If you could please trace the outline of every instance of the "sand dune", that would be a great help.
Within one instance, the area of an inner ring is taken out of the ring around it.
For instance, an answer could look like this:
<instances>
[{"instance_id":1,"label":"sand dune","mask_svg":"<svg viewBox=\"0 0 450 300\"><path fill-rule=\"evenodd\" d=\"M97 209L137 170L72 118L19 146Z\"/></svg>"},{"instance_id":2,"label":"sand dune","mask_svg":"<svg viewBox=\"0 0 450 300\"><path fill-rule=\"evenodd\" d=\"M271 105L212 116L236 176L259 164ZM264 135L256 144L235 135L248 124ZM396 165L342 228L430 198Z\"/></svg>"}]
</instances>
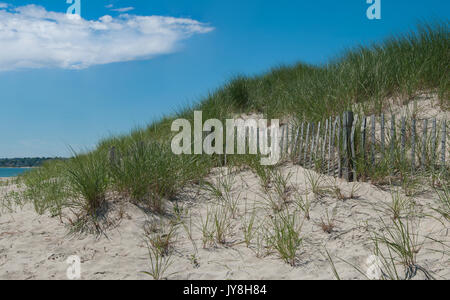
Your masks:
<instances>
[{"instance_id":1,"label":"sand dune","mask_svg":"<svg viewBox=\"0 0 450 300\"><path fill-rule=\"evenodd\" d=\"M339 200L329 191L322 198L311 193L304 168L288 165L281 169L285 175L291 173L289 184L304 196L308 195L312 203L309 221L299 211L295 213L303 224L300 235L303 239L294 267L287 264L274 252L258 244L258 235L262 235L273 217L256 176L248 170L236 172L233 193L239 200L238 210L234 219L230 218L230 229L224 245L219 244L203 249L202 244L201 221L218 203L203 191L193 187L184 192L177 204L188 212L183 218L186 228L192 229L192 242L184 227L178 224L172 254L172 263L164 276L171 279L334 279L330 261L326 258L325 249L330 253L340 277L344 279L366 279L351 264L367 271L367 261L372 253L373 244L369 236L383 228L381 219L388 224L392 220L387 207L391 199L391 192L365 183L358 184L354 199ZM144 212L133 205L110 195L111 215L122 216L117 225L106 231L107 236L69 235L67 221L45 215L39 217L30 204L14 208L14 212L4 210L0 218L0 279L66 279L67 257L77 254L81 259L82 279L151 279L140 271L150 270L144 227L149 224L166 220L171 216L160 218ZM436 195L427 189L413 199L415 216L410 218L421 243L416 262L438 279L450 279L450 264L448 255L449 223L438 216L430 207L434 206ZM255 238L248 248L243 242L244 238L242 229L243 221L251 216L254 210L256 225ZM349 195L355 184L324 176L321 185L326 189L339 187L343 195ZM335 226L330 233L324 232L320 226L321 220L327 220L327 215L334 220ZM4 193L19 188L13 185L0 187L3 199ZM222 170L216 170L210 179L214 181ZM290 211L294 212L295 204L290 203ZM168 213L173 211L170 203ZM419 273L415 278L424 278Z\"/></svg>"}]
</instances>

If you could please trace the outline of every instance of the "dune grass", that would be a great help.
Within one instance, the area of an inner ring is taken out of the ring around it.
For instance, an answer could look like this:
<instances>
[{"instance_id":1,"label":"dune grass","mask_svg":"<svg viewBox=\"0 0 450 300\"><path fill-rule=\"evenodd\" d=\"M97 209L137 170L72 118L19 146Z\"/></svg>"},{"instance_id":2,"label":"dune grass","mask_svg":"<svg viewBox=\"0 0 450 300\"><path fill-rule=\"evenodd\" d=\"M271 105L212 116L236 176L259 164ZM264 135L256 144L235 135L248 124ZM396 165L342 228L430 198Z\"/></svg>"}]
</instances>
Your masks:
<instances>
[{"instance_id":1,"label":"dune grass","mask_svg":"<svg viewBox=\"0 0 450 300\"><path fill-rule=\"evenodd\" d=\"M72 206L77 206L88 215L93 217L97 217L104 203L109 183L108 178L106 158L103 152L93 152L83 155L75 154L72 159L65 163L66 177L70 188L72 202Z\"/></svg>"},{"instance_id":2,"label":"dune grass","mask_svg":"<svg viewBox=\"0 0 450 300\"><path fill-rule=\"evenodd\" d=\"M271 220L271 230L268 230L269 234L267 236L267 242L270 248L274 250L280 257L283 260L290 265L295 266L297 257L297 253L301 246L303 241L301 234L303 223L296 214L292 214L287 211L282 211L274 216Z\"/></svg>"},{"instance_id":3,"label":"dune grass","mask_svg":"<svg viewBox=\"0 0 450 300\"><path fill-rule=\"evenodd\" d=\"M363 46L347 51L326 64L317 66L300 63L294 66L280 66L263 75L251 77L238 76L197 103L151 124L147 128L137 129L127 135L109 138L101 141L96 149L87 154L77 155L67 162L48 162L41 168L26 173L20 178L26 187L24 194L27 199L33 202L39 214L49 211L58 216L63 208L76 206L91 214L103 203L106 191L116 191L131 201L159 214L164 213L166 201L172 199L189 183L199 183L214 167L223 166L224 157L216 155L176 156L170 151L170 141L174 134L170 131L172 121L179 117L193 121L193 110L203 110L203 118L224 120L240 113L262 113L267 118L280 118L288 116L305 121L318 121L341 113L357 104L364 114L376 113L386 108L388 98L397 97L407 101L423 91L438 93L441 109L449 110L449 84L448 67L450 63L448 20L431 24L421 24L411 33L391 37L380 43L369 46ZM262 168L257 161L246 156L227 156L228 165L249 166L260 176L262 186L269 186L272 177L270 168ZM357 168L365 172L365 162L361 161ZM380 171L379 178L387 174Z\"/></svg>"}]
</instances>

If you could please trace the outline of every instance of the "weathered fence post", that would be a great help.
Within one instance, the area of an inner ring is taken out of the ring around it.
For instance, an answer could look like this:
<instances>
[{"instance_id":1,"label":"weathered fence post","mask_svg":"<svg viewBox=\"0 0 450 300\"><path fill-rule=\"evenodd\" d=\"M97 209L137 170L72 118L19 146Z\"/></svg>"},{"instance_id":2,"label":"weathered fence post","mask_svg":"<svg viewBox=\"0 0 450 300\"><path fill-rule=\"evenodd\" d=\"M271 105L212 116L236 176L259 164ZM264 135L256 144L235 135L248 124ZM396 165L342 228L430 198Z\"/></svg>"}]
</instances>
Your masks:
<instances>
[{"instance_id":1,"label":"weathered fence post","mask_svg":"<svg viewBox=\"0 0 450 300\"><path fill-rule=\"evenodd\" d=\"M332 144L332 125L332 119L330 116L329 123L330 124L329 131L329 144L328 166L328 175L331 175L331 162Z\"/></svg>"},{"instance_id":2,"label":"weathered fence post","mask_svg":"<svg viewBox=\"0 0 450 300\"><path fill-rule=\"evenodd\" d=\"M371 158L372 168L375 164L375 122L376 120L375 115L372 115L371 120L371 128L372 126L371 135Z\"/></svg>"},{"instance_id":3,"label":"weathered fence post","mask_svg":"<svg viewBox=\"0 0 450 300\"><path fill-rule=\"evenodd\" d=\"M319 148L320 137L321 123L320 121L319 121L317 129L316 139L315 143L314 152L314 157L316 161L317 159L317 152Z\"/></svg>"},{"instance_id":4,"label":"weathered fence post","mask_svg":"<svg viewBox=\"0 0 450 300\"><path fill-rule=\"evenodd\" d=\"M383 112L381 115L381 149L381 154L382 158L384 158L385 152L385 116Z\"/></svg>"},{"instance_id":5,"label":"weathered fence post","mask_svg":"<svg viewBox=\"0 0 450 300\"><path fill-rule=\"evenodd\" d=\"M442 150L441 157L442 169L445 170L446 168L446 164L445 166L446 160L446 120L443 120L442 136L441 147L441 152Z\"/></svg>"},{"instance_id":6,"label":"weathered fence post","mask_svg":"<svg viewBox=\"0 0 450 300\"><path fill-rule=\"evenodd\" d=\"M390 157L392 166L393 166L394 156L395 145L396 139L396 131L395 116L393 113L391 116L391 123L390 140L391 138L390 145Z\"/></svg>"},{"instance_id":7,"label":"weathered fence post","mask_svg":"<svg viewBox=\"0 0 450 300\"><path fill-rule=\"evenodd\" d=\"M285 125L285 140L284 151L286 156L288 156L289 152L290 138L289 131L290 133L290 128L289 123Z\"/></svg>"},{"instance_id":8,"label":"weathered fence post","mask_svg":"<svg viewBox=\"0 0 450 300\"><path fill-rule=\"evenodd\" d=\"M334 161L336 148L335 147L336 134L336 130L338 119L340 117L337 117L333 125L333 130L331 140L332 149L331 154L330 161L331 159L331 173L334 177L335 171L335 165Z\"/></svg>"},{"instance_id":9,"label":"weathered fence post","mask_svg":"<svg viewBox=\"0 0 450 300\"><path fill-rule=\"evenodd\" d=\"M327 142L328 126L328 119L326 119L325 124L325 129L324 133L325 133L322 146L322 162L325 163L326 148Z\"/></svg>"},{"instance_id":10,"label":"weathered fence post","mask_svg":"<svg viewBox=\"0 0 450 300\"><path fill-rule=\"evenodd\" d=\"M305 143L304 152L304 161L303 161L305 169L307 167L306 165L307 159L307 155L309 143L309 139L310 125L311 127L310 123L308 123L307 128Z\"/></svg>"},{"instance_id":11,"label":"weathered fence post","mask_svg":"<svg viewBox=\"0 0 450 300\"><path fill-rule=\"evenodd\" d=\"M110 148L109 155L110 164L114 166L116 163L116 148L117 147L113 146Z\"/></svg>"},{"instance_id":12,"label":"weathered fence post","mask_svg":"<svg viewBox=\"0 0 450 300\"><path fill-rule=\"evenodd\" d=\"M437 133L436 129L437 125L437 121L435 117L433 120L432 127L432 141L431 158L431 164L433 169L434 169L436 157L436 143Z\"/></svg>"},{"instance_id":13,"label":"weathered fence post","mask_svg":"<svg viewBox=\"0 0 450 300\"><path fill-rule=\"evenodd\" d=\"M309 168L312 168L313 158L314 147L315 141L315 134L314 136L315 130L315 125L313 122L311 125L311 142L309 158Z\"/></svg>"},{"instance_id":14,"label":"weathered fence post","mask_svg":"<svg viewBox=\"0 0 450 300\"><path fill-rule=\"evenodd\" d=\"M341 178L342 178L342 167L341 148L341 141L340 143L341 135L341 128L342 130L341 124L341 120L339 115L337 118L337 148L337 160L338 166L337 164L338 173L338 177Z\"/></svg>"},{"instance_id":15,"label":"weathered fence post","mask_svg":"<svg viewBox=\"0 0 450 300\"><path fill-rule=\"evenodd\" d=\"M343 161L344 167L343 172L343 176L345 180L350 181L352 180L352 159L353 155L351 149L351 143L352 143L351 139L354 116L353 112L350 111L346 111L343 116Z\"/></svg>"},{"instance_id":16,"label":"weathered fence post","mask_svg":"<svg viewBox=\"0 0 450 300\"><path fill-rule=\"evenodd\" d=\"M366 145L366 136L367 120L366 116L363 116L362 119L361 137L361 152L364 162L366 158L366 153L365 149Z\"/></svg>"},{"instance_id":17,"label":"weathered fence post","mask_svg":"<svg viewBox=\"0 0 450 300\"><path fill-rule=\"evenodd\" d=\"M292 126L291 122L288 122L287 127L287 138L286 153L287 158L291 152L292 146Z\"/></svg>"},{"instance_id":18,"label":"weathered fence post","mask_svg":"<svg viewBox=\"0 0 450 300\"><path fill-rule=\"evenodd\" d=\"M353 123L351 127L351 140L350 138L351 146L351 158L352 156L351 163L351 167L353 172L353 176L352 180L355 181L357 181L357 174L356 157L355 138L355 134L356 128L358 121L358 115L355 115L355 117Z\"/></svg>"},{"instance_id":19,"label":"weathered fence post","mask_svg":"<svg viewBox=\"0 0 450 300\"><path fill-rule=\"evenodd\" d=\"M415 169L415 154L416 144L415 146L416 140L416 120L414 117L412 120L412 124L411 145L411 165L412 173L414 173Z\"/></svg>"},{"instance_id":20,"label":"weathered fence post","mask_svg":"<svg viewBox=\"0 0 450 300\"><path fill-rule=\"evenodd\" d=\"M298 160L299 165L301 165L302 152L303 148L303 143L304 129L304 125L305 125L303 121L302 123L301 132L299 142L299 151L298 158L299 162Z\"/></svg>"},{"instance_id":21,"label":"weathered fence post","mask_svg":"<svg viewBox=\"0 0 450 300\"><path fill-rule=\"evenodd\" d=\"M296 152L296 150L298 142L300 130L300 126L299 128L298 126L295 137L294 142L291 147L291 159L294 159Z\"/></svg>"},{"instance_id":22,"label":"weathered fence post","mask_svg":"<svg viewBox=\"0 0 450 300\"><path fill-rule=\"evenodd\" d=\"M421 169L424 170L425 170L426 151L427 141L428 122L428 119L425 119L423 123L423 127L422 144L422 150L421 165Z\"/></svg>"},{"instance_id":23,"label":"weathered fence post","mask_svg":"<svg viewBox=\"0 0 450 300\"><path fill-rule=\"evenodd\" d=\"M285 125L282 125L281 130L280 147L281 154L281 158L283 159L285 154L284 151L285 149L284 148L285 142L286 144L285 137L285 133L286 129Z\"/></svg>"},{"instance_id":24,"label":"weathered fence post","mask_svg":"<svg viewBox=\"0 0 450 300\"><path fill-rule=\"evenodd\" d=\"M406 148L406 120L405 116L402 116L401 125L401 160L404 161L405 159L406 151L405 146Z\"/></svg>"}]
</instances>

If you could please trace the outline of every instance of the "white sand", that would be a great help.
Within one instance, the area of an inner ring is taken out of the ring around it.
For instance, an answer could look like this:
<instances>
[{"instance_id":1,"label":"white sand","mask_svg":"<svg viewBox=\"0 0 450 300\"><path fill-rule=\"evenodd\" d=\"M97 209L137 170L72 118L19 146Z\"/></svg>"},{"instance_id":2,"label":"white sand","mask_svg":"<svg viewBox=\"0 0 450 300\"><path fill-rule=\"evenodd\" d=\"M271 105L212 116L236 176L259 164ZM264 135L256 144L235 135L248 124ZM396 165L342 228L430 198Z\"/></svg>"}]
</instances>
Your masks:
<instances>
[{"instance_id":1,"label":"white sand","mask_svg":"<svg viewBox=\"0 0 450 300\"><path fill-rule=\"evenodd\" d=\"M232 222L231 232L227 239L228 246L219 245L208 249L202 249L200 225L200 216L205 216L207 208L217 205L211 198L194 189L184 193L180 205L189 210L193 225L193 237L197 247L197 252L182 226L178 227L173 254L173 263L165 275L171 279L334 279L330 264L324 255L325 246L333 258L340 276L344 279L365 279L352 265L335 258L340 257L366 271L366 262L371 253L370 231L378 231L381 227L380 217L387 222L391 221L385 205L390 202L391 193L363 182L357 191L358 199L338 200L331 195L316 200L309 190L309 185L305 183L305 171L301 167L289 165L283 168L284 173L292 172L291 184L304 194L308 194L313 201L310 221L304 220L301 236L305 239L298 253L298 260L295 267L286 264L274 253L268 254L257 246L256 238L248 249L243 242L242 217L249 217L252 208L256 206L257 224L269 221L271 211L265 207L257 177L249 171L239 172L236 177L235 194L240 193L239 215ZM126 213L117 228L107 231L108 237L78 236L67 236L68 228L57 218L37 215L30 204L14 212L4 212L0 217L0 279L66 279L66 270L68 266L65 261L71 255L81 256L82 279L150 279L140 271L148 271L150 266L144 239L144 224L156 218L145 213L131 204L124 204L122 210ZM448 222L430 217L413 217L414 223L420 222L419 231L420 240L424 242L418 254L418 263L438 279L450 279L450 265L447 248L425 237L429 237L449 244ZM429 207L434 205L435 194L427 190L415 198L416 210L438 217ZM333 208L336 208L335 222L336 226L331 234L323 232L319 223L328 210L331 217ZM342 189L344 195L349 195L353 184L337 180L336 184ZM335 178L324 177L324 185L335 185ZM0 197L7 191L18 187L2 185ZM114 203L122 203L117 198ZM184 221L189 224L189 217ZM196 264L192 259L195 254Z\"/></svg>"}]
</instances>

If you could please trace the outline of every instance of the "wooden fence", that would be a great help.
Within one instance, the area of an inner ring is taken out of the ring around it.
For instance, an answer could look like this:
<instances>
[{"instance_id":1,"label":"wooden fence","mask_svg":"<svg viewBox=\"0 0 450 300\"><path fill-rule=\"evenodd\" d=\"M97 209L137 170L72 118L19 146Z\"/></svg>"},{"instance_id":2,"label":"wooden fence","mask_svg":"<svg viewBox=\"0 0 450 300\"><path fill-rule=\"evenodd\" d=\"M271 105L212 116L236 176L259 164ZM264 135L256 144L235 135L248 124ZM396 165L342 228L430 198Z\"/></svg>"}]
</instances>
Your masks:
<instances>
[{"instance_id":1,"label":"wooden fence","mask_svg":"<svg viewBox=\"0 0 450 300\"><path fill-rule=\"evenodd\" d=\"M412 174L418 171L441 170L446 172L450 169L446 157L450 156L448 144L450 131L446 120L428 119L419 119L402 116L398 118L394 114L387 116L383 114L376 116L359 116L348 110L343 115L316 122L303 122L299 124L289 124L281 126L279 139L283 160L289 160L306 168L315 170L335 177L343 178L349 181L354 181L377 168L390 168L392 173L398 172L399 168L406 169ZM113 164L120 160L120 155L115 147L111 147L109 153L109 160ZM224 154L224 165L227 165L227 155ZM247 127L245 137L249 139L249 131ZM259 146L259 128L257 134ZM204 138L209 132L203 132ZM245 145L249 144L247 140Z\"/></svg>"},{"instance_id":2,"label":"wooden fence","mask_svg":"<svg viewBox=\"0 0 450 300\"><path fill-rule=\"evenodd\" d=\"M356 180L371 168L389 167L394 173L396 167L408 168L411 173L423 170L447 170L446 160L449 150L447 143L449 133L447 120L408 118L404 116L399 118L395 115L359 116L348 110L341 116L327 119L317 123L309 122L303 122L298 125L284 125L281 129L281 145L282 155L285 160L289 159L306 168L314 169L332 176L343 178L349 181Z\"/></svg>"}]
</instances>

